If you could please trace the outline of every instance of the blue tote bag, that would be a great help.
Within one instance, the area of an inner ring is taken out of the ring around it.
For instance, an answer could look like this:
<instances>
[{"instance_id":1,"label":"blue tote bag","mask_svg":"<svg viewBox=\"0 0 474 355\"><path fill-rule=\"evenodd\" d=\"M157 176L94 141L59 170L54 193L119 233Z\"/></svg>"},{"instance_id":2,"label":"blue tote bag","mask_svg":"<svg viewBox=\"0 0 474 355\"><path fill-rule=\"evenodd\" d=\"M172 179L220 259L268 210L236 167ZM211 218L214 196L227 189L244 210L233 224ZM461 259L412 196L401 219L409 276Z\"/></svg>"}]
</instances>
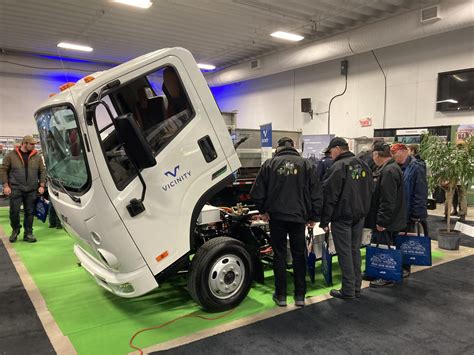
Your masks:
<instances>
[{"instance_id":1,"label":"blue tote bag","mask_svg":"<svg viewBox=\"0 0 474 355\"><path fill-rule=\"evenodd\" d=\"M370 245L366 247L366 269L365 274L376 279L380 278L384 280L398 282L402 281L403 276L402 267L402 255L400 250L394 249L390 246L385 246L381 247L377 244L376 246Z\"/></svg>"},{"instance_id":2,"label":"blue tote bag","mask_svg":"<svg viewBox=\"0 0 474 355\"><path fill-rule=\"evenodd\" d=\"M416 227L417 232L413 234L414 233L408 233L399 235L395 238L395 242L396 248L401 251L402 255L403 264L408 265L433 266L432 265L431 242L431 238L427 236L420 236L420 226L417 222Z\"/></svg>"},{"instance_id":3,"label":"blue tote bag","mask_svg":"<svg viewBox=\"0 0 474 355\"><path fill-rule=\"evenodd\" d=\"M35 203L35 216L39 219L44 223L46 221L49 209L49 201L46 200L42 197L40 196L36 198Z\"/></svg>"}]
</instances>

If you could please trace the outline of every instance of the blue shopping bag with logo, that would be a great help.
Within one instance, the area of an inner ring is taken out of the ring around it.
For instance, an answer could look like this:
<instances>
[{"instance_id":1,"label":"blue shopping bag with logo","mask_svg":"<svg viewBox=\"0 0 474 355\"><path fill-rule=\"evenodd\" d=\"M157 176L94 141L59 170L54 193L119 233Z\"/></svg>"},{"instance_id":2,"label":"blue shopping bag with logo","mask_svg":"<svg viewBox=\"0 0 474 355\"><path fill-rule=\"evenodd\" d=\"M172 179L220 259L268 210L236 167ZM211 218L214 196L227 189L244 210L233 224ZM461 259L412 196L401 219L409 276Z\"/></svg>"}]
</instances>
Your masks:
<instances>
[{"instance_id":1,"label":"blue shopping bag with logo","mask_svg":"<svg viewBox=\"0 0 474 355\"><path fill-rule=\"evenodd\" d=\"M366 247L366 269L365 274L370 277L377 279L380 278L384 280L398 282L402 281L402 255L400 250L393 249L389 246L374 246L370 245Z\"/></svg>"},{"instance_id":2,"label":"blue shopping bag with logo","mask_svg":"<svg viewBox=\"0 0 474 355\"><path fill-rule=\"evenodd\" d=\"M420 236L420 226L417 222L416 227L417 233L407 233L399 235L395 238L395 242L396 248L400 250L402 254L402 260L404 265L409 265L432 266L431 242L431 238L427 236Z\"/></svg>"},{"instance_id":3,"label":"blue shopping bag with logo","mask_svg":"<svg viewBox=\"0 0 474 355\"><path fill-rule=\"evenodd\" d=\"M49 209L49 201L45 200L42 196L38 196L35 201L35 213L34 211L35 216L39 219L44 223L46 221Z\"/></svg>"},{"instance_id":4,"label":"blue shopping bag with logo","mask_svg":"<svg viewBox=\"0 0 474 355\"><path fill-rule=\"evenodd\" d=\"M329 250L329 232L326 232L325 237L325 239L322 244L322 273L324 277L326 285L328 286L332 286L333 285L332 276L332 256Z\"/></svg>"}]
</instances>

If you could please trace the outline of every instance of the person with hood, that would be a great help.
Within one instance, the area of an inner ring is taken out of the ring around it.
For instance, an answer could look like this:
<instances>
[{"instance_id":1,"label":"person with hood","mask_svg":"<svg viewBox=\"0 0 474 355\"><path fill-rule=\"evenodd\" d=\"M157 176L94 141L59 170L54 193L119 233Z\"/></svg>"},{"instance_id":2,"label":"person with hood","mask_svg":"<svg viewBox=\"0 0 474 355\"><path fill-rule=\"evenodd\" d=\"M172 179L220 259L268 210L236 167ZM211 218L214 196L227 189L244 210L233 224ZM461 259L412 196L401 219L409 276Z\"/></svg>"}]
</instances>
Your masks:
<instances>
[{"instance_id":1,"label":"person with hood","mask_svg":"<svg viewBox=\"0 0 474 355\"><path fill-rule=\"evenodd\" d=\"M376 142L373 148L373 159L378 168L373 174L373 179L375 183L370 210L365 222L373 231L373 242L393 246L395 236L406 228L406 213L404 191L403 173L401 169L392 157L389 144L382 142ZM370 281L370 287L383 287L393 285L392 281L380 279Z\"/></svg>"},{"instance_id":2,"label":"person with hood","mask_svg":"<svg viewBox=\"0 0 474 355\"><path fill-rule=\"evenodd\" d=\"M305 228L306 224L313 226L319 213L321 205L320 186L319 178L316 172L316 167L308 159L302 158L294 146L293 139L284 136L278 142L278 146L274 157L264 162L259 172L250 194L253 201L269 223L272 249L274 253L273 264L275 279L275 292L272 299L279 306L286 306L287 290L286 271L287 237L289 237L291 254L293 259L294 283L294 292L295 306L305 306L306 284L305 280L306 270L306 255Z\"/></svg>"},{"instance_id":3,"label":"person with hood","mask_svg":"<svg viewBox=\"0 0 474 355\"><path fill-rule=\"evenodd\" d=\"M342 286L340 290L334 289L329 292L331 296L343 299L352 299L356 297L360 297L362 277L361 272L361 255L360 250L365 217L369 211L372 192L372 175L368 165L355 156L349 149L348 144L343 138L335 137L331 141L327 149L331 154L334 162L327 172L322 185L323 195L323 203L320 226L327 232L331 222L331 230L342 274Z\"/></svg>"},{"instance_id":4,"label":"person with hood","mask_svg":"<svg viewBox=\"0 0 474 355\"><path fill-rule=\"evenodd\" d=\"M415 232L415 225L418 221L423 227L424 235L428 235L427 216L428 218L427 209L428 187L427 178L426 165L423 161L417 160L414 156L410 156L407 146L401 143L396 143L391 146L391 153L394 159L402 170L403 174L405 202L406 206L407 226L407 232ZM410 275L410 265L404 265L404 278Z\"/></svg>"},{"instance_id":5,"label":"person with hood","mask_svg":"<svg viewBox=\"0 0 474 355\"><path fill-rule=\"evenodd\" d=\"M0 179L3 185L3 190L5 195L10 196L10 222L12 229L12 233L9 238L10 243L16 242L21 229L20 220L20 208L23 203L24 209L24 235L23 240L32 243L37 242L33 234L33 222L34 202L38 193L43 195L45 187L46 173L42 158L35 149L35 145L39 142L31 136L25 136L22 141L21 146L7 154L0 167Z\"/></svg>"}]
</instances>

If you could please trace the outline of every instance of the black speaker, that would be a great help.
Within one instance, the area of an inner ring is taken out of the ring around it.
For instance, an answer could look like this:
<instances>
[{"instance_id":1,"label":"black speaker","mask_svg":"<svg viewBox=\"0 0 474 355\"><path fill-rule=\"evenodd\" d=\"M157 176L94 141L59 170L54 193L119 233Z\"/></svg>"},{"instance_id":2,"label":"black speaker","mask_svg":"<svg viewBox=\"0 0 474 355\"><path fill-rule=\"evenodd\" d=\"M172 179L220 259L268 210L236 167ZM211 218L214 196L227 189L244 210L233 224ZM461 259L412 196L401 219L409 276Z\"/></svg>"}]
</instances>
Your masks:
<instances>
[{"instance_id":1,"label":"black speaker","mask_svg":"<svg viewBox=\"0 0 474 355\"><path fill-rule=\"evenodd\" d=\"M301 112L312 112L312 109L311 98L302 98L301 101Z\"/></svg>"}]
</instances>

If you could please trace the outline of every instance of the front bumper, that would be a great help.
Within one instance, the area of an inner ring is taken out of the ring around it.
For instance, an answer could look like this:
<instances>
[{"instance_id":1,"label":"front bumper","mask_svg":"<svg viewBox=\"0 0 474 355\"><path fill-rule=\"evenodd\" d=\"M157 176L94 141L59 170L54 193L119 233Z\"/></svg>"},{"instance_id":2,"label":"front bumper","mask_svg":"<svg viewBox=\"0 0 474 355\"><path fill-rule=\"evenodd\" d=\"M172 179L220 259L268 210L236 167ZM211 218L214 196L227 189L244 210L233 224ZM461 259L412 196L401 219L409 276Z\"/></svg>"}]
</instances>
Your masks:
<instances>
[{"instance_id":1,"label":"front bumper","mask_svg":"<svg viewBox=\"0 0 474 355\"><path fill-rule=\"evenodd\" d=\"M141 296L158 287L158 284L150 270L146 265L130 273L122 273L114 272L106 268L99 263L79 246L75 244L74 248L74 252L84 269L88 271L98 284L110 292L121 297L130 298Z\"/></svg>"}]
</instances>

